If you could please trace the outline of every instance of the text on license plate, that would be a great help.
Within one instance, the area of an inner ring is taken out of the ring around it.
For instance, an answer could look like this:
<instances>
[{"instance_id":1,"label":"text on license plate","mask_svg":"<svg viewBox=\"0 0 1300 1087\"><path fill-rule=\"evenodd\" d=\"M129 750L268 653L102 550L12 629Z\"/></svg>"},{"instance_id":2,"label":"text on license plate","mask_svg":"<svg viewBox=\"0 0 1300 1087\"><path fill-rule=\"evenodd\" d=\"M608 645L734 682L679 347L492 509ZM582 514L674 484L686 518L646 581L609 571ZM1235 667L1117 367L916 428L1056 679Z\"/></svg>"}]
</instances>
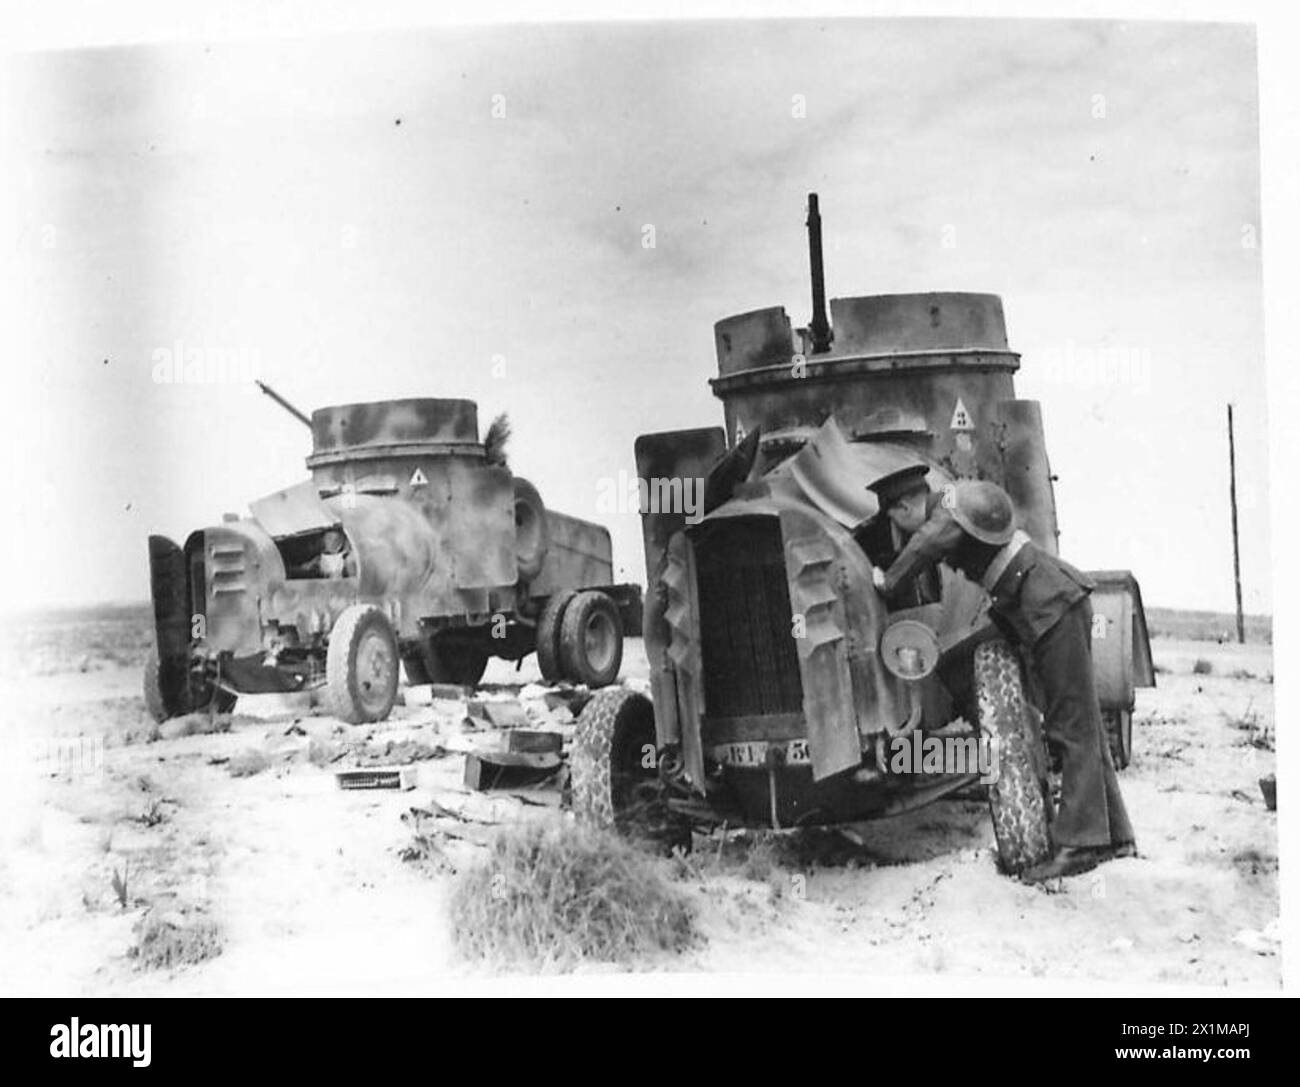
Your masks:
<instances>
[{"instance_id":1,"label":"text on license plate","mask_svg":"<svg viewBox=\"0 0 1300 1087\"><path fill-rule=\"evenodd\" d=\"M709 753L713 759L725 765L762 768L766 766L769 747L784 750L784 762L789 765L806 765L811 763L807 741L802 738L794 741L771 743L764 741L734 742L711 747Z\"/></svg>"}]
</instances>

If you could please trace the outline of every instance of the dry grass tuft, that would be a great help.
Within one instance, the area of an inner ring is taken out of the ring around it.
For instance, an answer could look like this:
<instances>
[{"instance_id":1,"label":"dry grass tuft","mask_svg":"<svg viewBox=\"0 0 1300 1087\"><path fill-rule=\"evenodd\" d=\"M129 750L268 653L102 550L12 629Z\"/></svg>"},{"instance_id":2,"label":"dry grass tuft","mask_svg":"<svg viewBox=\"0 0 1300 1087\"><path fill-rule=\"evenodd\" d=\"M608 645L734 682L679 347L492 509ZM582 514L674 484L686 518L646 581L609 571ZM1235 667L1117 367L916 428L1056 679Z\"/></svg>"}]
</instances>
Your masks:
<instances>
[{"instance_id":1,"label":"dry grass tuft","mask_svg":"<svg viewBox=\"0 0 1300 1087\"><path fill-rule=\"evenodd\" d=\"M453 938L460 955L501 967L524 967L549 971L571 970L587 961L631 966L666 953L682 953L696 942L694 912L686 895L669 881L669 862L652 856L613 834L563 822L532 822L503 830L494 841L485 860L459 875L451 900Z\"/></svg>"},{"instance_id":2,"label":"dry grass tuft","mask_svg":"<svg viewBox=\"0 0 1300 1087\"><path fill-rule=\"evenodd\" d=\"M215 922L205 918L184 918L177 915L165 915L151 909L135 925L136 942L128 952L141 969L162 970L198 964L221 954L224 942L221 930Z\"/></svg>"}]
</instances>

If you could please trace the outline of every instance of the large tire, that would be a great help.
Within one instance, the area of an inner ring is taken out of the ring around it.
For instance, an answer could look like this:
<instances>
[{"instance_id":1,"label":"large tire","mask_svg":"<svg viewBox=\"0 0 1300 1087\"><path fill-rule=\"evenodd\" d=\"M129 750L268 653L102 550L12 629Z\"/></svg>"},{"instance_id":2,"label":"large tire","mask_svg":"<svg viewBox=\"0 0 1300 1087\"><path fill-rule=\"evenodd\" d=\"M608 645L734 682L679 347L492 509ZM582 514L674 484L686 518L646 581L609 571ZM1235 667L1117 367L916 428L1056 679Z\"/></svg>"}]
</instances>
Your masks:
<instances>
[{"instance_id":1,"label":"large tire","mask_svg":"<svg viewBox=\"0 0 1300 1087\"><path fill-rule=\"evenodd\" d=\"M534 486L525 479L514 477L515 556L518 575L521 581L533 581L542 570L549 548L549 527L545 507L540 495Z\"/></svg>"},{"instance_id":2,"label":"large tire","mask_svg":"<svg viewBox=\"0 0 1300 1087\"><path fill-rule=\"evenodd\" d=\"M346 722L354 724L384 720L392 709L397 693L399 655L396 637L385 613L374 605L351 605L339 616L330 635L326 666L326 684L329 703L335 716Z\"/></svg>"},{"instance_id":3,"label":"large tire","mask_svg":"<svg viewBox=\"0 0 1300 1087\"><path fill-rule=\"evenodd\" d=\"M997 739L998 779L989 786L989 798L1000 864L1004 871L1014 874L1047 858L1052 852L1050 826L1052 809L1044 748L1036 716L1025 696L1019 660L1006 641L998 640L978 645L974 660L974 683L981 731Z\"/></svg>"},{"instance_id":4,"label":"large tire","mask_svg":"<svg viewBox=\"0 0 1300 1087\"><path fill-rule=\"evenodd\" d=\"M536 651L539 669L544 680L553 683L563 678L564 671L560 649L561 626L564 612L571 600L577 595L575 590L562 590L549 597L538 620L536 630Z\"/></svg>"},{"instance_id":5,"label":"large tire","mask_svg":"<svg viewBox=\"0 0 1300 1087\"><path fill-rule=\"evenodd\" d=\"M609 596L597 590L587 590L577 594L564 610L560 639L560 655L564 673L571 680L595 689L607 686L617 678L621 665L623 649L623 634L621 618L617 606Z\"/></svg>"},{"instance_id":6,"label":"large tire","mask_svg":"<svg viewBox=\"0 0 1300 1087\"><path fill-rule=\"evenodd\" d=\"M1128 767L1131 761L1132 753L1132 710L1112 710L1104 712L1104 718L1112 759L1116 770L1122 770Z\"/></svg>"},{"instance_id":7,"label":"large tire","mask_svg":"<svg viewBox=\"0 0 1300 1087\"><path fill-rule=\"evenodd\" d=\"M196 701L192 701L188 689L169 707L167 698L163 691L160 661L156 650L150 652L145 663L143 677L143 694L146 710L156 723L160 724L169 719L191 712L200 712L212 708L212 700L216 699L215 712L229 714L237 703L237 695L221 689L213 689Z\"/></svg>"},{"instance_id":8,"label":"large tire","mask_svg":"<svg viewBox=\"0 0 1300 1087\"><path fill-rule=\"evenodd\" d=\"M656 829L662 832L663 810L659 796L654 707L647 697L624 687L605 689L594 695L579 716L570 758L571 805L577 819L585 825L654 837Z\"/></svg>"},{"instance_id":9,"label":"large tire","mask_svg":"<svg viewBox=\"0 0 1300 1087\"><path fill-rule=\"evenodd\" d=\"M145 663L143 678L143 695L146 709L155 722L161 724L174 715L169 710L162 690L160 662L156 651L150 651Z\"/></svg>"}]
</instances>

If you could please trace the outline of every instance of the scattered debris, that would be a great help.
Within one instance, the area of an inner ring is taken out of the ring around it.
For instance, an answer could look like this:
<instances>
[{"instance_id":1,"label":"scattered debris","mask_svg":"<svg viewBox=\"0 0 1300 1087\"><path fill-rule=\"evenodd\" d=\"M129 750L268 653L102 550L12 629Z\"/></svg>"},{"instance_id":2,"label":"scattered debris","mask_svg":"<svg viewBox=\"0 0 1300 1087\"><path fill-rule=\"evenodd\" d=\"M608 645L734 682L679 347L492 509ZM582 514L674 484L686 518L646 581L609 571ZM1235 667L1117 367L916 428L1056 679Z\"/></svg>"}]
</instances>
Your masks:
<instances>
[{"instance_id":1,"label":"scattered debris","mask_svg":"<svg viewBox=\"0 0 1300 1087\"><path fill-rule=\"evenodd\" d=\"M504 731L489 744L479 743L465 758L464 784L469 789L484 791L499 788L512 788L542 781L554 774L562 764L563 735L559 732L524 728L515 728Z\"/></svg>"},{"instance_id":2,"label":"scattered debris","mask_svg":"<svg viewBox=\"0 0 1300 1087\"><path fill-rule=\"evenodd\" d=\"M473 687L446 683L434 683L429 685L428 689L433 700L465 700L471 697L473 693Z\"/></svg>"},{"instance_id":3,"label":"scattered debris","mask_svg":"<svg viewBox=\"0 0 1300 1087\"><path fill-rule=\"evenodd\" d=\"M407 739L394 741L390 739L381 745L376 745L374 750L366 749L357 756L358 764L362 766L387 765L403 765L447 756L448 750L440 744L429 744L419 740Z\"/></svg>"},{"instance_id":4,"label":"scattered debris","mask_svg":"<svg viewBox=\"0 0 1300 1087\"><path fill-rule=\"evenodd\" d=\"M406 704L411 706L422 705L431 705L436 702L463 702L473 697L474 691L471 687L447 683L434 683L407 687L405 691Z\"/></svg>"},{"instance_id":5,"label":"scattered debris","mask_svg":"<svg viewBox=\"0 0 1300 1087\"><path fill-rule=\"evenodd\" d=\"M412 809L410 813L404 813L400 818L412 831L412 840L399 851L399 858L405 862L417 864L436 875L455 874L457 869L447 854L442 841L443 835L434 828L425 829L423 816L418 809Z\"/></svg>"},{"instance_id":6,"label":"scattered debris","mask_svg":"<svg viewBox=\"0 0 1300 1087\"><path fill-rule=\"evenodd\" d=\"M308 745L307 756L308 762L317 767L323 767L332 763L336 762L347 754L346 748L342 745L318 738L313 738Z\"/></svg>"},{"instance_id":7,"label":"scattered debris","mask_svg":"<svg viewBox=\"0 0 1300 1087\"><path fill-rule=\"evenodd\" d=\"M523 706L517 700L472 700L467 703L466 710L467 717L477 726L504 729L528 728L532 723Z\"/></svg>"},{"instance_id":8,"label":"scattered debris","mask_svg":"<svg viewBox=\"0 0 1300 1087\"><path fill-rule=\"evenodd\" d=\"M408 791L415 788L417 781L416 767L411 766L398 767L373 767L336 771L335 776L340 789L397 789Z\"/></svg>"},{"instance_id":9,"label":"scattered debris","mask_svg":"<svg viewBox=\"0 0 1300 1087\"><path fill-rule=\"evenodd\" d=\"M560 757L541 754L496 752L489 755L466 754L463 780L466 788L478 791L487 791L499 789L513 789L543 781L554 775L562 764Z\"/></svg>"},{"instance_id":10,"label":"scattered debris","mask_svg":"<svg viewBox=\"0 0 1300 1087\"><path fill-rule=\"evenodd\" d=\"M229 759L227 763L227 770L232 777L250 777L262 772L270 767L270 760L261 750L251 749L237 754Z\"/></svg>"}]
</instances>

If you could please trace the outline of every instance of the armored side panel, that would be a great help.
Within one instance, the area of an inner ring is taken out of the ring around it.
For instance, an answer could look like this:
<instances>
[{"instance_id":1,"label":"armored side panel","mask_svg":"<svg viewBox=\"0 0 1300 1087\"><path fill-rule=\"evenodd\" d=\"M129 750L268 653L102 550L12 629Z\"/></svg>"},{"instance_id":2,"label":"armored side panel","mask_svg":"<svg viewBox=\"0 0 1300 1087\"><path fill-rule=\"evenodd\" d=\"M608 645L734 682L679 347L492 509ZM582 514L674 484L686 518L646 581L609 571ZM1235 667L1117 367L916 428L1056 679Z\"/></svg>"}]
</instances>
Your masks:
<instances>
[{"instance_id":1,"label":"armored side panel","mask_svg":"<svg viewBox=\"0 0 1300 1087\"><path fill-rule=\"evenodd\" d=\"M284 566L274 542L256 521L241 520L193 532L184 546L189 574L191 597L205 617L206 644L210 649L243 657L262 650L262 605L284 580Z\"/></svg>"},{"instance_id":2,"label":"armored side panel","mask_svg":"<svg viewBox=\"0 0 1300 1087\"><path fill-rule=\"evenodd\" d=\"M1100 571L1089 573L1098 585L1091 598L1093 613L1092 650L1094 673L1099 701L1103 710L1131 711L1135 703L1135 687L1154 687L1155 678L1146 620L1139 587L1130 571Z\"/></svg>"},{"instance_id":3,"label":"armored side panel","mask_svg":"<svg viewBox=\"0 0 1300 1087\"><path fill-rule=\"evenodd\" d=\"M355 540L362 554L363 596L397 592L405 597L401 626L405 635L420 617L451 615L479 618L499 608L514 607L513 588L518 578L514 555L514 489L509 470L487 464L478 433L476 405L472 401L429 398L324 407L312 414L313 454L306 460L320 493L365 541ZM413 539L415 525L403 526L403 537L416 548L399 549L391 563L381 558L364 561L381 541L385 527L363 500L366 495L395 499L390 517L404 516L399 507L417 512L424 522L432 554L426 567L423 545ZM364 573L368 565L373 574L377 566L408 581L417 575L422 585L387 586Z\"/></svg>"},{"instance_id":4,"label":"armored side panel","mask_svg":"<svg viewBox=\"0 0 1300 1087\"><path fill-rule=\"evenodd\" d=\"M997 416L1000 421L998 440L1002 453L1002 484L1010 496L1019 514L1021 526L1038 545L1052 554L1057 554L1059 533L1050 465L1048 461L1040 405L1034 400L1008 400L997 404Z\"/></svg>"},{"instance_id":5,"label":"armored side panel","mask_svg":"<svg viewBox=\"0 0 1300 1087\"><path fill-rule=\"evenodd\" d=\"M613 579L612 543L608 530L601 526L578 518L547 510L546 515L548 543L546 558L541 572L529 587L530 595L536 597L548 596L562 589L612 585Z\"/></svg>"},{"instance_id":6,"label":"armored side panel","mask_svg":"<svg viewBox=\"0 0 1300 1087\"><path fill-rule=\"evenodd\" d=\"M647 581L643 628L656 720L657 739L661 745L683 743L688 775L699 785L703 779L703 759L699 744L698 716L702 706L702 676L699 663L699 634L693 552L685 536L686 512L654 505L641 510ZM634 446L638 477L649 496L651 485L676 481L679 494L685 486L697 487L701 502L708 473L726 451L725 435L720 428L704 428L639 436ZM683 705L689 727L681 729ZM675 662L666 651L672 639Z\"/></svg>"},{"instance_id":7,"label":"armored side panel","mask_svg":"<svg viewBox=\"0 0 1300 1087\"><path fill-rule=\"evenodd\" d=\"M849 624L840 594L840 551L833 544L823 520L803 511L785 508L780 515L790 607L799 620L799 628L788 632L799 656L803 682L802 709L815 781L857 766L861 763L861 739L855 727L844 727L847 722L856 722L850 665Z\"/></svg>"}]
</instances>

